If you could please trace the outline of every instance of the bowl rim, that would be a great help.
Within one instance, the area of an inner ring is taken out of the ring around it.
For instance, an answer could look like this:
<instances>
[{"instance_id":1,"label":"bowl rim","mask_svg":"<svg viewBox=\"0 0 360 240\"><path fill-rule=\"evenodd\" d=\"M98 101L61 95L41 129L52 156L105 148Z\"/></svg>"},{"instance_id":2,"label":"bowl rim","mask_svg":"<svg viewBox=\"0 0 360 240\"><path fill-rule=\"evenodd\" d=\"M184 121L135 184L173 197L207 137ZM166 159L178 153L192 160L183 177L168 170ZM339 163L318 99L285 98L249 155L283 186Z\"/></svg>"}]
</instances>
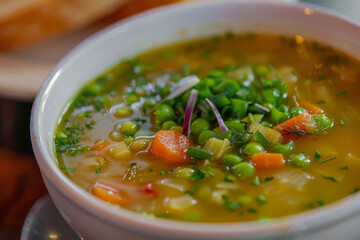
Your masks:
<instances>
[{"instance_id":1,"label":"bowl rim","mask_svg":"<svg viewBox=\"0 0 360 240\"><path fill-rule=\"evenodd\" d=\"M115 33L114 29L127 27L134 22L145 20L153 15L160 14L165 11L184 10L205 5L210 5L237 4L243 5L247 4L262 5L270 4L285 8L296 8L301 9L310 8L327 18L343 22L360 30L360 24L356 21L337 12L312 4L281 2L262 0L255 1L249 0L224 0L220 1L210 0L211 1L182 2L155 8L133 16L112 25L89 37L80 43L57 63L42 85L37 95L32 108L30 129L33 148L37 161L42 173L43 177L47 179L49 184L60 192L67 199L89 214L111 225L122 226L134 231L141 229L148 233L165 234L172 234L184 236L218 238L216 237L251 236L265 234L274 234L289 230L294 231L320 230L327 226L331 226L342 220L349 219L360 213L360 194L354 194L323 207L279 218L266 222L251 221L247 222L223 223L199 223L155 218L150 220L146 217L142 217L137 213L119 207L115 207L93 197L86 191L78 186L62 173L48 152L41 133L42 112L49 94L49 89L62 73L64 65L76 56L90 48L92 44Z\"/></svg>"}]
</instances>

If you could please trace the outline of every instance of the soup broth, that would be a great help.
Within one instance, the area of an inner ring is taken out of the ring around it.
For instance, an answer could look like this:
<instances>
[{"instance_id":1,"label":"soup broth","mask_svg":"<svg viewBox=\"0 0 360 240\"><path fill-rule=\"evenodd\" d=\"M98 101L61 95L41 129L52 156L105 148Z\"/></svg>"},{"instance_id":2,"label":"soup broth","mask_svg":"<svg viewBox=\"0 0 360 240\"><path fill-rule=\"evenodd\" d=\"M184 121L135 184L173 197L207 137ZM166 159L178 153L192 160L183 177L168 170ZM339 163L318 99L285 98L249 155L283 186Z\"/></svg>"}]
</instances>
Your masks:
<instances>
[{"instance_id":1,"label":"soup broth","mask_svg":"<svg viewBox=\"0 0 360 240\"><path fill-rule=\"evenodd\" d=\"M208 222L231 222L272 219L324 206L358 191L360 186L360 150L358 141L360 134L360 73L360 65L357 60L328 46L305 40L301 36L289 37L251 34L237 35L229 33L223 36L187 42L158 49L123 62L101 75L84 87L62 116L55 134L54 144L57 154L58 165L70 179L96 197L105 201L151 217L160 217L178 220Z\"/></svg>"}]
</instances>

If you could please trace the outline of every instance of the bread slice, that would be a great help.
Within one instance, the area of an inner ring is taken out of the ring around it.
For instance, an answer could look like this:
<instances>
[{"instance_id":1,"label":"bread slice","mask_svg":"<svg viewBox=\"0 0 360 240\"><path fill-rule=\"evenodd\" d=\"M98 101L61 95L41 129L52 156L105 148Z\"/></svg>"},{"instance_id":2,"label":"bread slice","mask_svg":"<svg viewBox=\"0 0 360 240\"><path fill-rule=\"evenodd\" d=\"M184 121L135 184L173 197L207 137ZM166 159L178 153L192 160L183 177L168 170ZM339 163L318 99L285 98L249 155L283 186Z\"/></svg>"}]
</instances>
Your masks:
<instances>
[{"instance_id":1,"label":"bread slice","mask_svg":"<svg viewBox=\"0 0 360 240\"><path fill-rule=\"evenodd\" d=\"M37 41L58 35L65 32L68 32L90 23L114 11L129 0L0 0L0 51L12 49L16 47L28 45Z\"/></svg>"}]
</instances>

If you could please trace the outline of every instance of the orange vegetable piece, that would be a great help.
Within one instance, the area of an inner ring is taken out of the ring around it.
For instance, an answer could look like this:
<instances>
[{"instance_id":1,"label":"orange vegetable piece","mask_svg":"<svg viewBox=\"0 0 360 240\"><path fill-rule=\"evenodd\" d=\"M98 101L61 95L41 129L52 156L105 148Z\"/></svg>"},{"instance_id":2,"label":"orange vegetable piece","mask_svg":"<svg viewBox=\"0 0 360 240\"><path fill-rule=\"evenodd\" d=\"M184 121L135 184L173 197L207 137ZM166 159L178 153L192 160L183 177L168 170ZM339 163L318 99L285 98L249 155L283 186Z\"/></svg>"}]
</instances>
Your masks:
<instances>
[{"instance_id":1,"label":"orange vegetable piece","mask_svg":"<svg viewBox=\"0 0 360 240\"><path fill-rule=\"evenodd\" d=\"M98 154L101 154L110 146L111 142L107 140L100 140L96 142L91 148L92 151L98 151Z\"/></svg>"},{"instance_id":2,"label":"orange vegetable piece","mask_svg":"<svg viewBox=\"0 0 360 240\"><path fill-rule=\"evenodd\" d=\"M154 138L151 144L151 151L153 155L162 161L168 163L176 163L180 164L184 163L188 163L191 161L190 157L186 155L188 148L192 144L189 138L176 131L172 130L161 130L156 133Z\"/></svg>"},{"instance_id":3,"label":"orange vegetable piece","mask_svg":"<svg viewBox=\"0 0 360 240\"><path fill-rule=\"evenodd\" d=\"M268 168L275 168L282 167L284 163L283 155L279 153L257 153L259 154L254 154L251 160L255 168L261 169Z\"/></svg>"},{"instance_id":4,"label":"orange vegetable piece","mask_svg":"<svg viewBox=\"0 0 360 240\"><path fill-rule=\"evenodd\" d=\"M310 103L310 102L302 100L301 100L299 101L298 102L299 106L305 109L311 114L319 114L323 112L323 109L322 109L315 105Z\"/></svg>"},{"instance_id":5,"label":"orange vegetable piece","mask_svg":"<svg viewBox=\"0 0 360 240\"><path fill-rule=\"evenodd\" d=\"M93 195L106 202L113 204L118 204L122 206L128 205L130 203L130 199L127 193L126 192L117 190L109 186L102 184L98 183L97 182L92 190Z\"/></svg>"},{"instance_id":6,"label":"orange vegetable piece","mask_svg":"<svg viewBox=\"0 0 360 240\"><path fill-rule=\"evenodd\" d=\"M304 132L306 132L306 125L310 123L311 119L311 115L305 112L286 121L272 128L280 132L284 138L289 139L295 140L299 138L300 137L305 135Z\"/></svg>"}]
</instances>

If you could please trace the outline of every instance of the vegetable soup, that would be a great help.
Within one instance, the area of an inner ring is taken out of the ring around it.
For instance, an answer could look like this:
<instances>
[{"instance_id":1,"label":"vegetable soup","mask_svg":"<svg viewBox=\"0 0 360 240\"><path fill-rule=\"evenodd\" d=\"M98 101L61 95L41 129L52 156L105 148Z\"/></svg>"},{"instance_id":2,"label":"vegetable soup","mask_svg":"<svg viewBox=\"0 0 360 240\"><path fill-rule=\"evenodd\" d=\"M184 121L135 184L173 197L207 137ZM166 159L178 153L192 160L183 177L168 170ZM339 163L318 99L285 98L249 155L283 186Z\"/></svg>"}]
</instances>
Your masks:
<instances>
[{"instance_id":1,"label":"vegetable soup","mask_svg":"<svg viewBox=\"0 0 360 240\"><path fill-rule=\"evenodd\" d=\"M83 88L62 115L55 133L54 144L60 169L77 184L101 200L139 213L147 216L189 221L210 222L231 222L272 219L324 206L360 190L360 150L358 141L360 134L360 63L355 59L328 46L306 40L300 35L292 37L248 34L236 35L229 32L225 35L178 44L161 48L121 63L99 76Z\"/></svg>"}]
</instances>

